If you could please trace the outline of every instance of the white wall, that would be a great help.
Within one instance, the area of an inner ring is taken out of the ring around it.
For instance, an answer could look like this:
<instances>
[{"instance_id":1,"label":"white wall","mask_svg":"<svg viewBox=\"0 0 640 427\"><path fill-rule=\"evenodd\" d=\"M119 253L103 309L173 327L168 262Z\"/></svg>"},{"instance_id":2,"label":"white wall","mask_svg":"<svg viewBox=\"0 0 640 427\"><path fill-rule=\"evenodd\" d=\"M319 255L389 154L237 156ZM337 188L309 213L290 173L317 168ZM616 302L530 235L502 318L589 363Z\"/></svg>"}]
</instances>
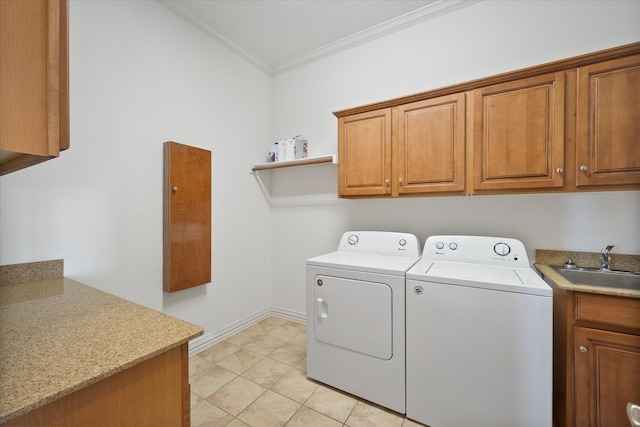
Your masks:
<instances>
[{"instance_id":1,"label":"white wall","mask_svg":"<svg viewBox=\"0 0 640 427\"><path fill-rule=\"evenodd\" d=\"M270 259L253 256L250 269L243 260L247 255L268 253L270 237L269 209L249 168L270 132L270 78L152 1L70 1L70 88L71 148L56 159L0 178L0 265L63 258L66 276L203 326L208 334L270 307ZM162 292L162 212L163 142L171 140L212 151L212 284L170 294Z\"/></svg>"},{"instance_id":2,"label":"white wall","mask_svg":"<svg viewBox=\"0 0 640 427\"><path fill-rule=\"evenodd\" d=\"M301 133L309 138L311 156L337 152L337 120L331 112L380 101L625 44L640 41L640 2L634 1L484 1L273 78L273 138ZM305 312L304 262L306 258L334 250L342 233L350 229L369 229L413 232L423 242L427 236L439 233L496 235L519 238L523 241L532 259L536 249L597 251L611 242L619 253L640 253L640 192L454 197L326 201L337 189L335 166L315 166L308 169L273 171L271 191L276 205L272 212L273 252L272 302L274 306ZM312 196L297 197L305 183L310 185Z\"/></svg>"},{"instance_id":3,"label":"white wall","mask_svg":"<svg viewBox=\"0 0 640 427\"><path fill-rule=\"evenodd\" d=\"M209 335L274 306L288 313L304 315L304 259L334 250L342 233L350 229L400 230L415 233L421 240L435 233L498 234L521 238L532 253L539 248L595 251L612 242L620 253L640 253L640 192L625 192L553 195L443 197L394 200L337 200L336 165L326 164L261 173L273 204L271 208L248 167L269 149L271 140L301 134L310 138L310 155L336 153L337 124L330 112L640 40L640 2L593 1L587 2L483 2L270 79L252 66L151 1L70 1L71 148L57 159L0 178L0 265L63 258L67 276L203 326ZM213 247L212 284L172 294L162 293L162 143L169 139L213 151Z\"/></svg>"}]
</instances>

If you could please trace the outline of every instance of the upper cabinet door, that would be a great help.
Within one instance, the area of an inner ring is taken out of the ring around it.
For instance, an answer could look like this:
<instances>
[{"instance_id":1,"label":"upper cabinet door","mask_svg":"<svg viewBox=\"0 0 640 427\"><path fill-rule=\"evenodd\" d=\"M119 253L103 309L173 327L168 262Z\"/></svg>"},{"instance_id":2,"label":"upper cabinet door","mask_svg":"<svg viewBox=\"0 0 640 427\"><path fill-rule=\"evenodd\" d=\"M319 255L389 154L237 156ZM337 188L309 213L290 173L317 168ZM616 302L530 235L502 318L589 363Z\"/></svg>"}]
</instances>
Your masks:
<instances>
[{"instance_id":1,"label":"upper cabinet door","mask_svg":"<svg viewBox=\"0 0 640 427\"><path fill-rule=\"evenodd\" d=\"M396 168L394 184L398 194L405 194L439 192L462 192L465 187L465 93L459 93L404 105L398 107L395 147L397 151L394 164Z\"/></svg>"},{"instance_id":2,"label":"upper cabinet door","mask_svg":"<svg viewBox=\"0 0 640 427\"><path fill-rule=\"evenodd\" d=\"M471 136L473 140L473 186L475 190L499 190L549 188L562 187L564 183L563 175L564 163L564 73L558 72L485 87L473 91L473 119Z\"/></svg>"},{"instance_id":3,"label":"upper cabinet door","mask_svg":"<svg viewBox=\"0 0 640 427\"><path fill-rule=\"evenodd\" d=\"M0 0L0 175L18 170L57 156L63 150L69 148L68 51L68 4L66 0Z\"/></svg>"},{"instance_id":4,"label":"upper cabinet door","mask_svg":"<svg viewBox=\"0 0 640 427\"><path fill-rule=\"evenodd\" d=\"M391 108L383 109L339 118L338 125L338 196L362 196L385 195L390 194L391 190L390 182L391 178Z\"/></svg>"},{"instance_id":5,"label":"upper cabinet door","mask_svg":"<svg viewBox=\"0 0 640 427\"><path fill-rule=\"evenodd\" d=\"M613 60L578 68L576 163L576 186L601 185L640 184L640 54L629 57Z\"/></svg>"}]
</instances>

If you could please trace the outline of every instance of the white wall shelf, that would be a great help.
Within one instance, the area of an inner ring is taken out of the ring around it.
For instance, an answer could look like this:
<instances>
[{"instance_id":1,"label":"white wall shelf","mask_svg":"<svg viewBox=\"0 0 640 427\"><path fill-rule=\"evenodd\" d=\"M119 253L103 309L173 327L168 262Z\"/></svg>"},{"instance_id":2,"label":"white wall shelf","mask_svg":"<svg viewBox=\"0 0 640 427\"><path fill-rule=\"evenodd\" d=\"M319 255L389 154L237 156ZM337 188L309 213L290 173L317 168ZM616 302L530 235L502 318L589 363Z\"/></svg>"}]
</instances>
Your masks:
<instances>
[{"instance_id":1,"label":"white wall shelf","mask_svg":"<svg viewBox=\"0 0 640 427\"><path fill-rule=\"evenodd\" d=\"M332 163L337 164L337 154L332 154L323 156L292 160L292 161L279 162L275 162L255 164L252 168L252 173L254 173L263 170L267 170L291 167L297 166L317 164L324 163Z\"/></svg>"}]
</instances>

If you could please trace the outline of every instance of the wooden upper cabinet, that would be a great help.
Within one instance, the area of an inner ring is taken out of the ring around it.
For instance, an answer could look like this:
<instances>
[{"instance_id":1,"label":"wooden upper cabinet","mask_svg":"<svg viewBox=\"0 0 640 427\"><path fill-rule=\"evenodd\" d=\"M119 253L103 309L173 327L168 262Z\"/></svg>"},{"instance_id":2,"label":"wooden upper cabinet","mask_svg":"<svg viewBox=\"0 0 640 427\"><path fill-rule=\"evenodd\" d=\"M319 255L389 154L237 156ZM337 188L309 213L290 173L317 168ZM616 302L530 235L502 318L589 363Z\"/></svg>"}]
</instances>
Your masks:
<instances>
[{"instance_id":1,"label":"wooden upper cabinet","mask_svg":"<svg viewBox=\"0 0 640 427\"><path fill-rule=\"evenodd\" d=\"M60 151L69 147L68 61L68 16L66 0L1 0L0 5L0 176L57 156Z\"/></svg>"},{"instance_id":2,"label":"wooden upper cabinet","mask_svg":"<svg viewBox=\"0 0 640 427\"><path fill-rule=\"evenodd\" d=\"M383 109L339 118L338 125L339 132L338 155L338 193L341 197L386 195L391 193L391 109Z\"/></svg>"},{"instance_id":3,"label":"wooden upper cabinet","mask_svg":"<svg viewBox=\"0 0 640 427\"><path fill-rule=\"evenodd\" d=\"M472 91L473 105L473 114L471 135L473 148L473 190L500 190L550 188L563 187L564 149L564 73L558 72L480 88Z\"/></svg>"},{"instance_id":4,"label":"wooden upper cabinet","mask_svg":"<svg viewBox=\"0 0 640 427\"><path fill-rule=\"evenodd\" d=\"M629 57L607 61L578 68L577 74L578 92L577 90L576 186L635 184L640 184L640 54Z\"/></svg>"},{"instance_id":5,"label":"wooden upper cabinet","mask_svg":"<svg viewBox=\"0 0 640 427\"><path fill-rule=\"evenodd\" d=\"M454 194L485 194L638 189L640 184L640 42L445 87L333 113L338 118L339 188L340 197Z\"/></svg>"},{"instance_id":6,"label":"wooden upper cabinet","mask_svg":"<svg viewBox=\"0 0 640 427\"><path fill-rule=\"evenodd\" d=\"M397 111L397 126L393 126L395 130L394 146L396 150L393 163L395 168L393 184L394 194L409 194L435 192L463 192L465 184L465 93L460 93L398 106Z\"/></svg>"}]
</instances>

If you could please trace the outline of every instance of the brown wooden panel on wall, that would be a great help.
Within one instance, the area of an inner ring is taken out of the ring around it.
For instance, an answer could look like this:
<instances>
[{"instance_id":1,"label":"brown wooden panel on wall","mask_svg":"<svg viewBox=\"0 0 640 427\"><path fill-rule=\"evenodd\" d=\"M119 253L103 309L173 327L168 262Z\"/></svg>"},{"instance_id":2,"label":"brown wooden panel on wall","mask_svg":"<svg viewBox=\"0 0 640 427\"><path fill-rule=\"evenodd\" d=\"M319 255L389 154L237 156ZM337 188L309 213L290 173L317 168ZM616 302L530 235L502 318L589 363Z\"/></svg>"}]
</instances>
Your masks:
<instances>
[{"instance_id":1,"label":"brown wooden panel on wall","mask_svg":"<svg viewBox=\"0 0 640 427\"><path fill-rule=\"evenodd\" d=\"M172 292L204 284L211 282L211 151L167 141L164 145L164 215L164 238L163 287L166 292Z\"/></svg>"}]
</instances>

